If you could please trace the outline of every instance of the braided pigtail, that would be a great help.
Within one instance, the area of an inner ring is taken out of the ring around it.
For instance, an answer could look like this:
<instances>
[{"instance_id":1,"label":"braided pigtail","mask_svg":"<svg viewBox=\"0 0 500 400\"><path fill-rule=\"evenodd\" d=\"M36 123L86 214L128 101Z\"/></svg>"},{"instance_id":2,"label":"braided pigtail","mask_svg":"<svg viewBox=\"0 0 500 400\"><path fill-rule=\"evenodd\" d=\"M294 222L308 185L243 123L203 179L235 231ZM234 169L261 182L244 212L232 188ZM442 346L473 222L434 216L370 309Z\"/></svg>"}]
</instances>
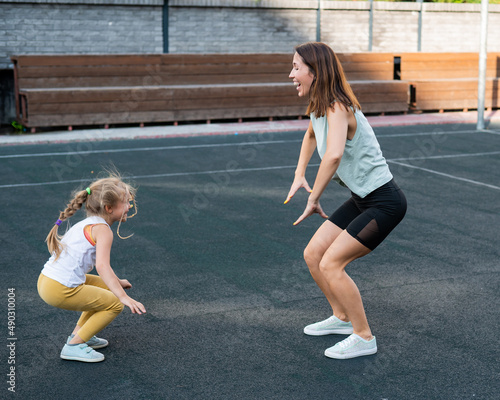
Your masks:
<instances>
[{"instance_id":1,"label":"braided pigtail","mask_svg":"<svg viewBox=\"0 0 500 400\"><path fill-rule=\"evenodd\" d=\"M88 188L85 190L77 192L75 196L71 202L67 204L67 206L65 210L61 212L58 219L49 233L46 238L46 240L49 252L56 255L56 259L59 257L62 251L62 246L61 242L62 236L58 234L58 229L62 221L64 221L73 216L82 206L86 201L92 189Z\"/></svg>"}]
</instances>

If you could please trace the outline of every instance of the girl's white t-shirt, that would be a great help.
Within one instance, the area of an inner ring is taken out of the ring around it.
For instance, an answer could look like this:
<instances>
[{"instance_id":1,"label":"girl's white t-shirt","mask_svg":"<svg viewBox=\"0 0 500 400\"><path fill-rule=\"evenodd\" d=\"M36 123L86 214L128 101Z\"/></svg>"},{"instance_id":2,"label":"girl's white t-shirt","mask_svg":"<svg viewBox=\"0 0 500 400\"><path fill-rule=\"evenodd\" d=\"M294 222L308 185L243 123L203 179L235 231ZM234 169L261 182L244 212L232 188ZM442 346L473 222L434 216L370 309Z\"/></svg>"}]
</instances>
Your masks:
<instances>
[{"instance_id":1,"label":"girl's white t-shirt","mask_svg":"<svg viewBox=\"0 0 500 400\"><path fill-rule=\"evenodd\" d=\"M61 241L63 248L59 258L55 260L55 254L53 254L43 267L42 274L68 287L76 287L86 282L86 275L94 268L96 260L96 254L95 245L90 242L85 235L84 229L86 225L104 224L108 225L102 217L95 216L91 216L79 222L70 228L64 235Z\"/></svg>"}]
</instances>

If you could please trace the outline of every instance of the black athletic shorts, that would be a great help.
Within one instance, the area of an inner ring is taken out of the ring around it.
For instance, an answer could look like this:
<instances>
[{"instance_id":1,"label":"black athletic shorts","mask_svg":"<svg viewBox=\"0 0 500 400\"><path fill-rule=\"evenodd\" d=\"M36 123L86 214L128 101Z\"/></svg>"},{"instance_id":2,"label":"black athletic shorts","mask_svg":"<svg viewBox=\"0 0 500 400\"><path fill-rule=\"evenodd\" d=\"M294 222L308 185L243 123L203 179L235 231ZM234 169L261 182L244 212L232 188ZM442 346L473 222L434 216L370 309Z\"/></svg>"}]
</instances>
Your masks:
<instances>
[{"instance_id":1,"label":"black athletic shorts","mask_svg":"<svg viewBox=\"0 0 500 400\"><path fill-rule=\"evenodd\" d=\"M353 196L340 207L330 216L329 220L342 229L345 229L353 237L369 249L374 250L402 220L406 212L407 206L405 195L393 180L387 183L370 193L364 199L351 192Z\"/></svg>"}]
</instances>

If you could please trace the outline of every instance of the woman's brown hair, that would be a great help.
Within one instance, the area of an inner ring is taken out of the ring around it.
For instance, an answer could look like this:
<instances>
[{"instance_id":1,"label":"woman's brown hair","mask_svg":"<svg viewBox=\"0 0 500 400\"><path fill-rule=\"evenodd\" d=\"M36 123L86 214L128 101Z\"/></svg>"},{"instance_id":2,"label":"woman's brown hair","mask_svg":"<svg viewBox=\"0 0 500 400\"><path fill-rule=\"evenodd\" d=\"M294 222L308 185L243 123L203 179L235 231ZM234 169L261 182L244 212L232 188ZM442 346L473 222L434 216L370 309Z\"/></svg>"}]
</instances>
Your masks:
<instances>
[{"instance_id":1,"label":"woman's brown hair","mask_svg":"<svg viewBox=\"0 0 500 400\"><path fill-rule=\"evenodd\" d=\"M47 236L46 240L48 249L51 254L55 253L57 259L63 250L61 241L62 236L58 234L58 227L61 222L71 217L85 204L86 206L87 216L100 216L104 218L106 214L105 206L112 207L122 201L132 200L135 208L134 214L128 217L130 218L137 214L137 206L135 200L136 189L123 181L117 173L110 173L109 177L100 179L94 182L86 189L75 192L73 198L67 205L65 210L60 212L58 224L57 222ZM131 236L124 238L120 236L119 231L121 222L120 220L117 233L120 238L125 239ZM130 199L125 197L130 195Z\"/></svg>"},{"instance_id":2,"label":"woman's brown hair","mask_svg":"<svg viewBox=\"0 0 500 400\"><path fill-rule=\"evenodd\" d=\"M326 44L319 42L310 42L295 47L295 50L302 59L314 76L309 93L309 103L306 114L314 113L315 117L321 117L325 115L328 108L336 101L342 104L347 108L352 107L361 111L361 107L346 78L341 64L333 50Z\"/></svg>"}]
</instances>

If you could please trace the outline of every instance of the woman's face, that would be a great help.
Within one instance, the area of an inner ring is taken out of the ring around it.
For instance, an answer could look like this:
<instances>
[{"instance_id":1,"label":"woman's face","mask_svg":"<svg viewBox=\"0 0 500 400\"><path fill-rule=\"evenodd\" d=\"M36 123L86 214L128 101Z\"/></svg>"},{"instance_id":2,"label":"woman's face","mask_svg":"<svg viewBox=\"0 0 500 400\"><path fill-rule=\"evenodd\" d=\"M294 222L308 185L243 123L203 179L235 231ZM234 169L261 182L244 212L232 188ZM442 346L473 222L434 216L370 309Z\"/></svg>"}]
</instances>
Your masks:
<instances>
[{"instance_id":1,"label":"woman's face","mask_svg":"<svg viewBox=\"0 0 500 400\"><path fill-rule=\"evenodd\" d=\"M314 79L314 76L311 72L309 68L304 62L301 56L296 52L293 58L293 67L290 73L289 78L293 79L293 82L296 87L298 92L298 96L302 97L308 95L311 86Z\"/></svg>"}]
</instances>

